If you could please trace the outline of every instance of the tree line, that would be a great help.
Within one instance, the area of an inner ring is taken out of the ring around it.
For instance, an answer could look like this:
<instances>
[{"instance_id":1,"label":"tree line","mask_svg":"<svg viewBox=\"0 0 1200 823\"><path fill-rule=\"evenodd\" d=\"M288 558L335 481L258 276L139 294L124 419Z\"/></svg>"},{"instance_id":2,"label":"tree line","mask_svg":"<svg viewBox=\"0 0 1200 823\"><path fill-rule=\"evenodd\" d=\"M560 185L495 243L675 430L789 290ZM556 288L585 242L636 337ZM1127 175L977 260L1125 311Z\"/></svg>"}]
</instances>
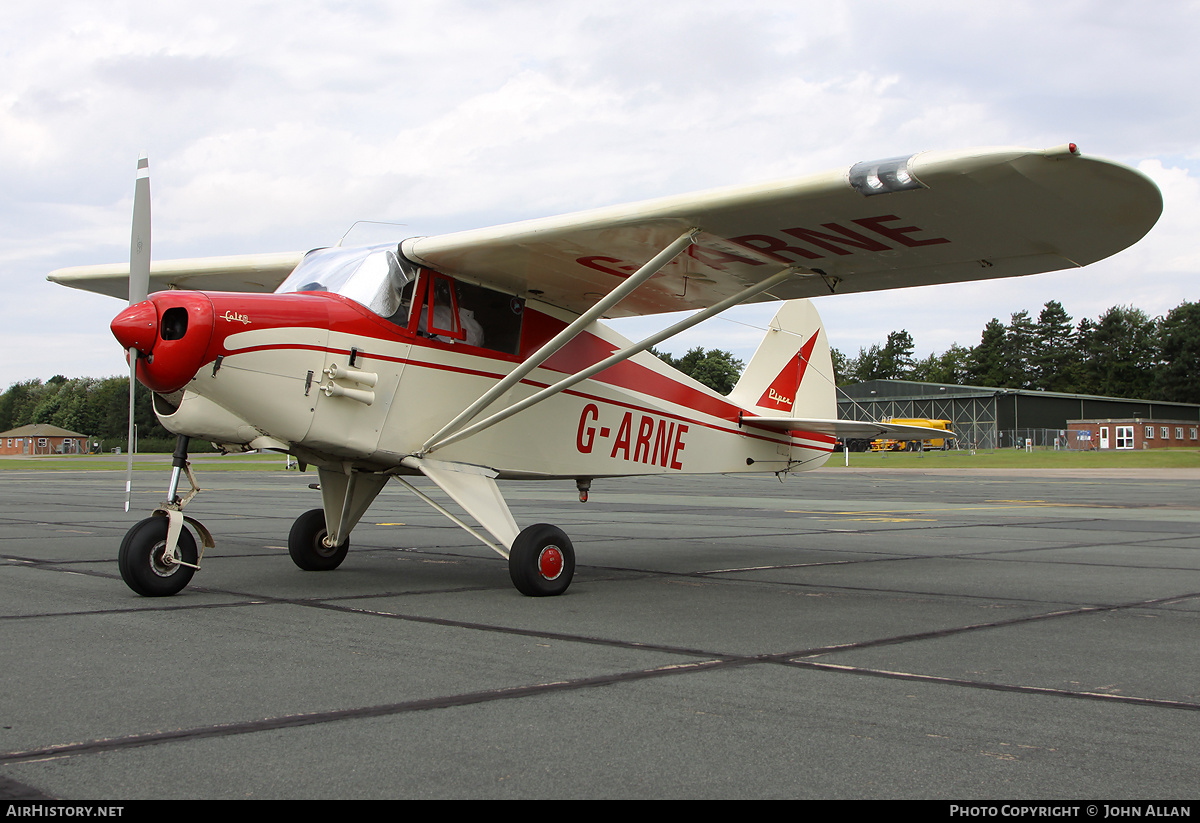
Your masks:
<instances>
[{"instance_id":1,"label":"tree line","mask_svg":"<svg viewBox=\"0 0 1200 823\"><path fill-rule=\"evenodd\" d=\"M1200 302L1184 302L1164 316L1151 319L1139 308L1114 306L1095 321L1085 318L1075 324L1058 301L1048 301L1035 322L1027 310L1012 314L1008 324L994 317L983 329L979 345L969 349L956 343L943 353L915 359L913 338L907 330L893 331L884 343L860 349L856 357L848 358L836 348L831 352L838 385L878 379L895 379L1200 403ZM68 378L59 374L43 382L39 378L12 384L0 397L0 432L33 423L47 423L103 441L104 449L126 444L128 412L128 377ZM727 351L697 347L678 357L651 349L662 360L726 395L736 383L744 364ZM171 451L175 438L160 425L153 412L150 391L139 385L136 392L135 417L141 451Z\"/></svg>"},{"instance_id":2,"label":"tree line","mask_svg":"<svg viewBox=\"0 0 1200 823\"><path fill-rule=\"evenodd\" d=\"M0 432L35 423L49 424L90 437L92 441L101 441L101 448L108 451L117 446L125 448L128 431L128 376L68 378L57 375L47 380L33 379L12 384L0 397ZM743 363L726 351L696 347L677 359L666 352L654 352L662 359L725 395L733 388L743 367ZM162 427L153 413L151 392L138 384L135 399L135 423L137 427L139 452L170 452L174 449L175 437ZM208 445L193 441L191 451L207 451Z\"/></svg>"},{"instance_id":3,"label":"tree line","mask_svg":"<svg viewBox=\"0 0 1200 823\"><path fill-rule=\"evenodd\" d=\"M838 385L878 379L894 379L1098 395L1179 402L1200 403L1200 302L1184 302L1162 317L1152 318L1136 307L1113 306L1096 320L1083 318L1075 325L1059 301L1046 302L1036 321L1026 309L1013 314L1007 324L994 317L983 329L979 345L969 349L956 343L943 353L916 360L913 355L914 341L906 329L890 333L885 343L863 348L851 359L834 349L832 353Z\"/></svg>"},{"instance_id":4,"label":"tree line","mask_svg":"<svg viewBox=\"0 0 1200 823\"><path fill-rule=\"evenodd\" d=\"M128 432L128 377L91 378L87 377L69 379L61 374L47 380L33 379L12 384L0 397L0 432L35 423L49 424L102 441L102 447L107 450L119 446L124 448ZM139 384L135 396L135 417L140 451L172 451L175 437L163 428L153 413L151 392ZM203 450L203 444L196 444L196 450Z\"/></svg>"}]
</instances>

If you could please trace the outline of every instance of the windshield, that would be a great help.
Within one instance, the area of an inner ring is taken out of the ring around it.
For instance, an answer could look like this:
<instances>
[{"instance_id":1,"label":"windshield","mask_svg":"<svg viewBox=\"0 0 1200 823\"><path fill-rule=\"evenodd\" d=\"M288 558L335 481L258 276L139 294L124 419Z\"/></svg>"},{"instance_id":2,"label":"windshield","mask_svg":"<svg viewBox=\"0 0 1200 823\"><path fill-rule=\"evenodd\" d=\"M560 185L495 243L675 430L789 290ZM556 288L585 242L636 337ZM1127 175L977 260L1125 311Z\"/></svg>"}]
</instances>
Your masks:
<instances>
[{"instance_id":1,"label":"windshield","mask_svg":"<svg viewBox=\"0 0 1200 823\"><path fill-rule=\"evenodd\" d=\"M329 291L356 301L382 317L390 318L400 310L402 289L416 276L416 267L399 256L397 245L393 243L366 247L319 249L309 252L276 291L277 294L310 291Z\"/></svg>"}]
</instances>

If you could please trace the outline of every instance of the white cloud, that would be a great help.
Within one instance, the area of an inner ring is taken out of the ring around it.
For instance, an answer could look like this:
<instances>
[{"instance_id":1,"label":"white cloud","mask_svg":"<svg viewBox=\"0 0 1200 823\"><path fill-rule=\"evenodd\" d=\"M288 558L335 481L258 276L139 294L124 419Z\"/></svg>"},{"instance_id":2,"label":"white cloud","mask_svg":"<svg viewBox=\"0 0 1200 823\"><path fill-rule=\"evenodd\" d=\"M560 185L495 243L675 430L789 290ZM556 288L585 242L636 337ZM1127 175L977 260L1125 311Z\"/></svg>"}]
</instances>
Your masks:
<instances>
[{"instance_id":1,"label":"white cloud","mask_svg":"<svg viewBox=\"0 0 1200 823\"><path fill-rule=\"evenodd\" d=\"M1155 315L1197 295L1193 228L1200 217L1197 64L1191 46L1200 32L1200 5L1091 2L976 4L752 0L563 2L215 2L203 4L53 1L8 9L0 40L0 277L7 295L72 311L30 310L0 331L0 346L21 352L42 335L39 359L9 359L0 370L0 388L25 377L87 373L91 351L112 347L105 315L87 344L79 343L80 312L116 313L116 300L85 304L41 279L56 266L117 260L127 253L133 162L147 149L154 174L155 254L165 256L299 249L333 242L357 219L407 222L399 235L433 233L841 166L864 159L970 145L1080 143L1084 150L1136 164L1162 186L1167 209L1162 221L1140 245L1088 269L1001 282L819 300L834 345L849 353L908 327L922 355L955 342L972 345L986 321L1059 298L1076 319L1130 302ZM718 320L673 346L714 345L748 356L759 333ZM764 325L771 309L746 306L734 318Z\"/></svg>"}]
</instances>

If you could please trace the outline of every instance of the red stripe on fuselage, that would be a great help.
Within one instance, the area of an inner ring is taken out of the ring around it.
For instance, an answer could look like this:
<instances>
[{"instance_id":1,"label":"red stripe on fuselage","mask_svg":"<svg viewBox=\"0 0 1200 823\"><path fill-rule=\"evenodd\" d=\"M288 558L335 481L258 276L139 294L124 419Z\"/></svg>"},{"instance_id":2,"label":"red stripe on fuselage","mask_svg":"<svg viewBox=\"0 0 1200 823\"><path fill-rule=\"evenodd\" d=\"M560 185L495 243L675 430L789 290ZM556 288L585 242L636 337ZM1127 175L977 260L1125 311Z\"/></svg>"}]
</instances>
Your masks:
<instances>
[{"instance_id":1,"label":"red stripe on fuselage","mask_svg":"<svg viewBox=\"0 0 1200 823\"><path fill-rule=\"evenodd\" d=\"M330 331L362 338L409 344L422 348L463 353L502 363L519 363L521 358L486 349L439 341L416 335L379 317L353 301L332 293L281 295L255 295L236 293L211 293L218 316L233 310L251 322L234 327L218 323L214 342L220 353L231 354L260 347L227 348L225 339L239 332L253 329L299 327L325 327ZM735 405L672 379L645 366L626 360L591 378L615 387L650 395L689 409L734 422L742 410ZM586 330L549 358L541 367L566 374L574 374L610 356L617 347ZM522 352L526 356L568 324L527 307L527 336L535 339L522 341Z\"/></svg>"},{"instance_id":2,"label":"red stripe on fuselage","mask_svg":"<svg viewBox=\"0 0 1200 823\"><path fill-rule=\"evenodd\" d=\"M245 330L326 327L331 333L346 334L360 339L411 345L420 350L453 352L509 366L521 362L521 358L477 347L439 341L417 335L378 316L353 301L332 293L261 295L241 293L209 293L219 316L230 310L249 319L251 323L215 329L210 361L219 353L228 355L274 350L303 349L350 355L348 348L281 343L229 348L225 339ZM715 418L736 424L743 409L725 400L675 380L641 364L625 360L590 378L598 382L658 399ZM610 356L617 347L594 334L585 330L540 366L564 374L574 374ZM576 390L565 390L566 394L644 413L649 413L759 440L787 444L781 432L773 437L710 423L642 405L603 398ZM374 359L500 380L508 370L491 371L408 357L387 356L362 347L357 354L361 361ZM568 324L526 307L529 336L548 339ZM543 343L542 339L522 340L522 355L527 355ZM833 438L806 432L802 437L832 446ZM544 389L547 384L527 379L522 383Z\"/></svg>"}]
</instances>

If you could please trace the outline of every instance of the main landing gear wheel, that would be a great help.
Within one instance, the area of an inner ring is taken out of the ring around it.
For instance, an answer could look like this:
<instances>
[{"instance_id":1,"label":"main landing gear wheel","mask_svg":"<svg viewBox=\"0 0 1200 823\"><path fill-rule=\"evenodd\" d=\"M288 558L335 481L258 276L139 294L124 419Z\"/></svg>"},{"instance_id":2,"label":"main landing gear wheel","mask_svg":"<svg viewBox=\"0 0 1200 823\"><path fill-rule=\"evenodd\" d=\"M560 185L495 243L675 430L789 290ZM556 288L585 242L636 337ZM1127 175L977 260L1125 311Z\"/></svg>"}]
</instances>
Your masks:
<instances>
[{"instance_id":1,"label":"main landing gear wheel","mask_svg":"<svg viewBox=\"0 0 1200 823\"><path fill-rule=\"evenodd\" d=\"M569 587L575 568L575 557L571 541L561 529L549 524L536 524L521 531L510 550L509 561L510 576L515 587L523 594L530 596L554 596L562 594Z\"/></svg>"},{"instance_id":2,"label":"main landing gear wheel","mask_svg":"<svg viewBox=\"0 0 1200 823\"><path fill-rule=\"evenodd\" d=\"M165 556L166 542L169 523L166 517L153 516L137 523L127 532L119 550L118 563L122 579L135 592L143 596L153 597L174 595L186 587L194 573L194 569L174 562ZM197 564L198 554L195 540L187 528L182 528L178 537L176 559L193 566Z\"/></svg>"},{"instance_id":3,"label":"main landing gear wheel","mask_svg":"<svg viewBox=\"0 0 1200 823\"><path fill-rule=\"evenodd\" d=\"M323 509L313 509L300 516L294 523L289 533L288 544L289 553L294 563L301 569L308 571L321 571L332 570L338 567L346 557L349 547L348 536L339 547L329 547L324 542L328 533Z\"/></svg>"}]
</instances>

